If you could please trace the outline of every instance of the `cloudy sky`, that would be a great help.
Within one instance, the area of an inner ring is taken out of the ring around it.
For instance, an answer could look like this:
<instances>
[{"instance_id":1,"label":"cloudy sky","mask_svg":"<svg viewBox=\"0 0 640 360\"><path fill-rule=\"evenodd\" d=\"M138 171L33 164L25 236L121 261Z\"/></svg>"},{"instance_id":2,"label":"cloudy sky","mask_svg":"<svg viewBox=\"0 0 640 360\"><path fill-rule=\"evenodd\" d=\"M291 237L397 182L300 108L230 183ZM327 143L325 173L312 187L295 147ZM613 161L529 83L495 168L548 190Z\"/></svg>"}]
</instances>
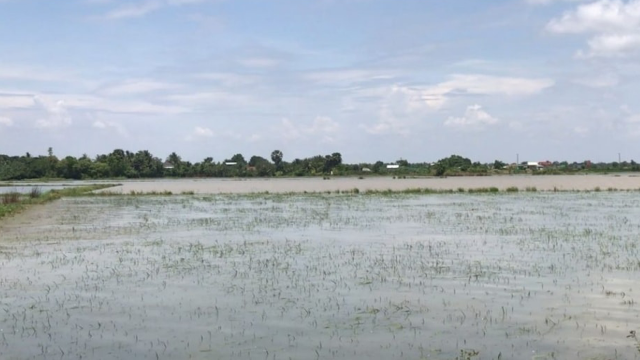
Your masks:
<instances>
[{"instance_id":1,"label":"cloudy sky","mask_svg":"<svg viewBox=\"0 0 640 360\"><path fill-rule=\"evenodd\" d=\"M49 146L59 156L87 154L93 156L120 148L134 151L146 149L163 158L173 151L194 162L211 156L218 162L236 153L268 157L273 149L282 149L286 160L339 151L348 163L407 159L411 162L432 161L456 153L478 161L534 160L606 161L640 159L640 0L117 0L0 0L0 154L45 154Z\"/></svg>"}]
</instances>

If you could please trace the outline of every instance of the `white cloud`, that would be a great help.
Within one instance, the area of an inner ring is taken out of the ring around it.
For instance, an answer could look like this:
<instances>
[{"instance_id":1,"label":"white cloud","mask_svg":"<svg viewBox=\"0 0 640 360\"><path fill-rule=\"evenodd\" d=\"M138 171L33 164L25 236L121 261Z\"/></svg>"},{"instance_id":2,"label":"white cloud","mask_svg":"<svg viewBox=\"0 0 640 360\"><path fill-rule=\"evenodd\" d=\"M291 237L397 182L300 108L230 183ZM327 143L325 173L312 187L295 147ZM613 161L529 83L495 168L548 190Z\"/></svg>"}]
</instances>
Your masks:
<instances>
[{"instance_id":1,"label":"white cloud","mask_svg":"<svg viewBox=\"0 0 640 360\"><path fill-rule=\"evenodd\" d=\"M377 120L373 125L359 124L368 134L381 135L395 134L406 136L410 134L410 127L427 114L437 110L444 104L445 100L444 96L434 97L425 93L425 89L403 86L392 86L392 87L381 89L377 95L380 99L375 99L370 92L367 98L368 102L375 101L379 104L377 112Z\"/></svg>"},{"instance_id":2,"label":"white cloud","mask_svg":"<svg viewBox=\"0 0 640 360\"><path fill-rule=\"evenodd\" d=\"M449 94L489 95L526 96L534 95L556 84L553 80L544 78L538 79L510 77L503 77L475 74L459 74L452 75L450 80L439 84L434 87L427 90L426 94L437 97Z\"/></svg>"},{"instance_id":3,"label":"white cloud","mask_svg":"<svg viewBox=\"0 0 640 360\"><path fill-rule=\"evenodd\" d=\"M626 132L628 136L633 137L640 137L640 114L634 114L629 116L624 120L624 121L626 128Z\"/></svg>"},{"instance_id":4,"label":"white cloud","mask_svg":"<svg viewBox=\"0 0 640 360\"><path fill-rule=\"evenodd\" d=\"M281 127L280 131L283 138L287 140L296 140L302 137L302 134L300 130L287 118L283 118L281 121Z\"/></svg>"},{"instance_id":5,"label":"white cloud","mask_svg":"<svg viewBox=\"0 0 640 360\"><path fill-rule=\"evenodd\" d=\"M192 132L188 135L185 137L185 141L195 141L214 137L215 133L209 128L198 126L196 126Z\"/></svg>"},{"instance_id":6,"label":"white cloud","mask_svg":"<svg viewBox=\"0 0 640 360\"><path fill-rule=\"evenodd\" d=\"M196 127L194 130L194 135L200 137L213 137L214 135L213 131L211 129L202 127Z\"/></svg>"},{"instance_id":7,"label":"white cloud","mask_svg":"<svg viewBox=\"0 0 640 360\"><path fill-rule=\"evenodd\" d=\"M334 133L339 131L340 125L329 117L323 116L319 116L314 119L314 121L312 125L306 132L310 134L329 133Z\"/></svg>"},{"instance_id":8,"label":"white cloud","mask_svg":"<svg viewBox=\"0 0 640 360\"><path fill-rule=\"evenodd\" d=\"M72 119L63 100L53 101L47 98L35 96L34 101L41 109L45 111L46 116L37 120L36 127L43 128L53 128L66 127L72 124Z\"/></svg>"},{"instance_id":9,"label":"white cloud","mask_svg":"<svg viewBox=\"0 0 640 360\"><path fill-rule=\"evenodd\" d=\"M0 109L24 109L34 107L35 103L33 99L33 96L29 95L0 95Z\"/></svg>"},{"instance_id":10,"label":"white cloud","mask_svg":"<svg viewBox=\"0 0 640 360\"><path fill-rule=\"evenodd\" d=\"M602 72L595 72L585 77L573 80L575 83L589 87L596 88L602 88L613 87L619 84L620 79L619 75L613 72L609 71Z\"/></svg>"},{"instance_id":11,"label":"white cloud","mask_svg":"<svg viewBox=\"0 0 640 360\"><path fill-rule=\"evenodd\" d=\"M577 126L573 129L574 133L575 133L580 136L585 136L589 134L590 130L588 127L582 126Z\"/></svg>"},{"instance_id":12,"label":"white cloud","mask_svg":"<svg viewBox=\"0 0 640 360\"><path fill-rule=\"evenodd\" d=\"M106 95L118 96L127 95L133 95L149 93L164 90L175 89L180 87L180 85L167 83L145 79L137 79L135 80L129 80L117 85L111 86L101 90L100 92Z\"/></svg>"},{"instance_id":13,"label":"white cloud","mask_svg":"<svg viewBox=\"0 0 640 360\"><path fill-rule=\"evenodd\" d=\"M376 92L376 94L369 92L369 95L384 95L387 99L394 98L403 103L407 111L423 110L426 108L434 110L438 110L448 101L451 96L482 95L525 96L534 95L555 84L554 80L543 78L538 79L509 77L502 77L474 74L454 74L448 80L432 86L416 86L412 87L396 85Z\"/></svg>"},{"instance_id":14,"label":"white cloud","mask_svg":"<svg viewBox=\"0 0 640 360\"><path fill-rule=\"evenodd\" d=\"M538 79L534 78L502 77L476 74L459 74L450 76L448 80L432 86L395 86L373 90L361 91L360 95L369 101L376 100L380 104L378 114L378 121L372 125L360 124L369 134L398 134L404 136L410 135L414 126L421 123L429 115L438 111L453 97L476 96L480 95L513 97L534 95L555 84L554 80L542 78Z\"/></svg>"},{"instance_id":15,"label":"white cloud","mask_svg":"<svg viewBox=\"0 0 640 360\"><path fill-rule=\"evenodd\" d=\"M280 60L271 58L263 57L251 57L249 58L239 59L238 62L241 66L252 68L265 68L274 67L280 64L281 62Z\"/></svg>"},{"instance_id":16,"label":"white cloud","mask_svg":"<svg viewBox=\"0 0 640 360\"><path fill-rule=\"evenodd\" d=\"M67 94L55 96L54 98L63 99L66 106L70 108L92 111L96 111L114 113L121 113L155 115L182 114L190 111L189 108L169 104L165 105L160 105L145 101L129 100L112 100L100 97L88 95ZM53 99L54 96L44 94L38 96L43 99Z\"/></svg>"},{"instance_id":17,"label":"white cloud","mask_svg":"<svg viewBox=\"0 0 640 360\"><path fill-rule=\"evenodd\" d=\"M620 56L640 48L640 33L635 34L605 34L596 36L590 39L587 44L588 44L590 50L587 54L580 50L577 56L584 57L591 57L595 56L608 57L613 57Z\"/></svg>"},{"instance_id":18,"label":"white cloud","mask_svg":"<svg viewBox=\"0 0 640 360\"><path fill-rule=\"evenodd\" d=\"M203 73L195 75L194 77L205 80L211 80L216 82L226 87L246 86L255 84L260 81L260 77L256 75L251 75L234 73L226 72L212 72L208 73Z\"/></svg>"},{"instance_id":19,"label":"white cloud","mask_svg":"<svg viewBox=\"0 0 640 360\"><path fill-rule=\"evenodd\" d=\"M508 124L509 128L516 131L520 131L524 130L524 125L522 122L518 121L513 121Z\"/></svg>"},{"instance_id":20,"label":"white cloud","mask_svg":"<svg viewBox=\"0 0 640 360\"><path fill-rule=\"evenodd\" d=\"M339 69L337 70L332 70L316 71L305 74L303 78L310 81L321 84L327 84L346 85L374 80L391 79L396 76L390 72L382 72L369 70L355 69Z\"/></svg>"},{"instance_id":21,"label":"white cloud","mask_svg":"<svg viewBox=\"0 0 640 360\"><path fill-rule=\"evenodd\" d=\"M120 99L115 100L93 95L79 94L58 94L54 95L45 93L41 93L36 95L24 92L4 91L0 89L0 109L25 109L38 108L43 109L48 112L66 112L66 109L76 109L90 111L94 111L116 113L149 114L167 115L168 114L182 114L190 111L190 108L175 105L167 104L160 105L147 101Z\"/></svg>"},{"instance_id":22,"label":"white cloud","mask_svg":"<svg viewBox=\"0 0 640 360\"><path fill-rule=\"evenodd\" d=\"M142 17L150 13L169 6L179 6L202 3L206 0L146 0L148 1L143 1L125 4L118 7L108 12L105 16L105 18L115 20Z\"/></svg>"},{"instance_id":23,"label":"white cloud","mask_svg":"<svg viewBox=\"0 0 640 360\"><path fill-rule=\"evenodd\" d=\"M13 120L10 118L2 116L0 116L0 126L2 126L9 127L13 125Z\"/></svg>"},{"instance_id":24,"label":"white cloud","mask_svg":"<svg viewBox=\"0 0 640 360\"><path fill-rule=\"evenodd\" d=\"M304 131L308 134L315 138L319 138L326 143L330 143L335 141L335 135L340 131L340 125L335 121L329 117L323 116L319 116L314 119L312 126Z\"/></svg>"},{"instance_id":25,"label":"white cloud","mask_svg":"<svg viewBox=\"0 0 640 360\"><path fill-rule=\"evenodd\" d=\"M69 72L39 67L35 67L20 65L12 65L2 64L0 67L0 79L17 80L42 81L44 82L61 81L68 81L75 78L74 74Z\"/></svg>"},{"instance_id":26,"label":"white cloud","mask_svg":"<svg viewBox=\"0 0 640 360\"><path fill-rule=\"evenodd\" d=\"M110 121L104 121L98 120L93 123L93 127L102 130L114 130L119 134L125 137L128 137L128 133L124 126L118 123Z\"/></svg>"},{"instance_id":27,"label":"white cloud","mask_svg":"<svg viewBox=\"0 0 640 360\"><path fill-rule=\"evenodd\" d=\"M396 134L406 136L410 134L408 127L400 120L398 118L386 116L382 116L379 121L374 124L369 126L362 124L360 125L367 133L375 135Z\"/></svg>"},{"instance_id":28,"label":"white cloud","mask_svg":"<svg viewBox=\"0 0 640 360\"><path fill-rule=\"evenodd\" d=\"M561 17L550 21L546 27L548 31L560 34L593 34L587 43L589 50L586 52L582 51L578 52L578 56L591 57L607 57L624 55L636 50L640 49L640 0L631 0L627 2L620 0L599 0L594 2L578 6L575 10L564 13Z\"/></svg>"},{"instance_id":29,"label":"white cloud","mask_svg":"<svg viewBox=\"0 0 640 360\"><path fill-rule=\"evenodd\" d=\"M281 125L279 131L284 139L293 141L305 138L318 139L324 142L331 142L335 140L334 135L340 131L340 125L335 121L329 117L323 116L317 116L309 127L303 124L297 125L287 118L283 118L281 121Z\"/></svg>"},{"instance_id":30,"label":"white cloud","mask_svg":"<svg viewBox=\"0 0 640 360\"><path fill-rule=\"evenodd\" d=\"M234 140L235 141L244 141L249 143L253 143L258 141L262 139L263 137L262 135L254 133L255 134L247 134L243 132L239 132L231 130L228 130L221 134L222 137Z\"/></svg>"},{"instance_id":31,"label":"white cloud","mask_svg":"<svg viewBox=\"0 0 640 360\"><path fill-rule=\"evenodd\" d=\"M220 105L229 106L240 106L245 107L251 104L255 104L255 101L246 94L236 93L225 91L210 91L208 92L196 92L185 94L180 94L168 96L165 98L168 100L189 108L204 106Z\"/></svg>"},{"instance_id":32,"label":"white cloud","mask_svg":"<svg viewBox=\"0 0 640 360\"><path fill-rule=\"evenodd\" d=\"M465 112L464 116L460 117L449 117L444 123L445 126L462 130L481 130L488 126L494 125L498 123L498 120L482 109L481 106L476 104L468 107Z\"/></svg>"},{"instance_id":33,"label":"white cloud","mask_svg":"<svg viewBox=\"0 0 640 360\"><path fill-rule=\"evenodd\" d=\"M559 2L581 2L590 1L588 0L526 0L526 2L531 4L538 5L546 5Z\"/></svg>"}]
</instances>

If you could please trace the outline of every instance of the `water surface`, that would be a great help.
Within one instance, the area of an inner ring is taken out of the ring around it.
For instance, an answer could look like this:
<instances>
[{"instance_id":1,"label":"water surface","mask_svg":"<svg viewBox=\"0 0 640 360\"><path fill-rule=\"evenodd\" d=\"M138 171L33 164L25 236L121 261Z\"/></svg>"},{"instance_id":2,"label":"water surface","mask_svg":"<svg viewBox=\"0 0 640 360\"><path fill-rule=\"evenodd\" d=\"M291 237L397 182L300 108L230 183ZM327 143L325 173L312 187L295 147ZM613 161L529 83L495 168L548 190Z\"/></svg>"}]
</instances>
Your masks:
<instances>
[{"instance_id":1,"label":"water surface","mask_svg":"<svg viewBox=\"0 0 640 360\"><path fill-rule=\"evenodd\" d=\"M395 195L391 196L345 195L204 195L200 196L67 198L36 210L32 217L6 221L0 231L0 286L3 290L0 300L0 353L3 359L78 358L145 359L286 359L290 358L387 359L457 359L464 355L472 359L638 359L640 354L626 335L640 325L637 303L640 273L638 238L640 231L640 194L635 192L531 193L491 195Z\"/></svg>"}]
</instances>

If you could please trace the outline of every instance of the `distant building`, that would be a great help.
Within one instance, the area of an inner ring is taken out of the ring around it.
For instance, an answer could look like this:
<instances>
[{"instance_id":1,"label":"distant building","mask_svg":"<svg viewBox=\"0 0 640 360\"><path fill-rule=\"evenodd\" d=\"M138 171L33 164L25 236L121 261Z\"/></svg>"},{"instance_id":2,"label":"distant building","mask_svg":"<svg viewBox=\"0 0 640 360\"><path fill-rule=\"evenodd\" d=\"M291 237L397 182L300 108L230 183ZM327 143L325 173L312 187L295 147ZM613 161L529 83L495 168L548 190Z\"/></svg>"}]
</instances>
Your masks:
<instances>
[{"instance_id":1,"label":"distant building","mask_svg":"<svg viewBox=\"0 0 640 360\"><path fill-rule=\"evenodd\" d=\"M390 170L396 169L399 169L400 165L396 164L389 164L385 167Z\"/></svg>"},{"instance_id":2,"label":"distant building","mask_svg":"<svg viewBox=\"0 0 640 360\"><path fill-rule=\"evenodd\" d=\"M527 167L528 169L537 170L541 168L540 164L538 162L534 162L530 161L528 162L527 163Z\"/></svg>"},{"instance_id":3,"label":"distant building","mask_svg":"<svg viewBox=\"0 0 640 360\"><path fill-rule=\"evenodd\" d=\"M237 165L237 162L225 162L225 165L229 166L233 166Z\"/></svg>"},{"instance_id":4,"label":"distant building","mask_svg":"<svg viewBox=\"0 0 640 360\"><path fill-rule=\"evenodd\" d=\"M163 163L163 168L166 169L174 169L174 165L168 161Z\"/></svg>"}]
</instances>

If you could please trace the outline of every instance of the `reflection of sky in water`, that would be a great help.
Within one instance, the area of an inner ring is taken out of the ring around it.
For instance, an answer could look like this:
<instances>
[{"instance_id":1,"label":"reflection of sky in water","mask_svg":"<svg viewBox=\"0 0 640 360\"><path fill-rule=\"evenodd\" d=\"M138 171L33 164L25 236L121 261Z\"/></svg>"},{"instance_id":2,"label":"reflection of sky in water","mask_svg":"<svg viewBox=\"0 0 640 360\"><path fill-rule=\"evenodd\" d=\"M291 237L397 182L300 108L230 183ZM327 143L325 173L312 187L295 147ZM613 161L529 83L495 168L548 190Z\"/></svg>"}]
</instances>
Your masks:
<instances>
[{"instance_id":1,"label":"reflection of sky in water","mask_svg":"<svg viewBox=\"0 0 640 360\"><path fill-rule=\"evenodd\" d=\"M637 359L639 355L626 335L640 323L636 303L640 263L636 244L640 222L639 193L548 194L389 196L203 196L74 198L54 203L50 224L10 231L13 241L1 247L3 270L0 280L7 290L1 304L7 315L0 320L7 342L0 341L0 351L22 358L42 357L42 350L51 356L70 356L132 358L224 358L416 358L453 359L466 349L480 351L479 359L544 359Z\"/></svg>"}]
</instances>

